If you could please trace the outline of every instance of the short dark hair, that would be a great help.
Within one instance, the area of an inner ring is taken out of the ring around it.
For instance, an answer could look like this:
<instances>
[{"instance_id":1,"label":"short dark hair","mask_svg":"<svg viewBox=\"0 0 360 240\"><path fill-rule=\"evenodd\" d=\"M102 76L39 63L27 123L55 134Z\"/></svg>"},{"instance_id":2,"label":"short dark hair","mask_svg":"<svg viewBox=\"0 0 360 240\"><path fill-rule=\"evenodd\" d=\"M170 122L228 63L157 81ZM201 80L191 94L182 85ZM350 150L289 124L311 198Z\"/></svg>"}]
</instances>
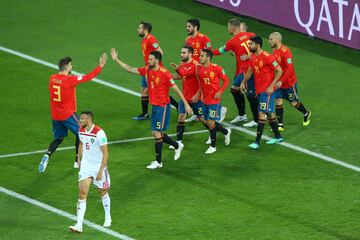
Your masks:
<instances>
[{"instance_id":1,"label":"short dark hair","mask_svg":"<svg viewBox=\"0 0 360 240\"><path fill-rule=\"evenodd\" d=\"M65 70L65 66L69 64L72 60L72 58L70 57L65 57L61 59L60 58L58 65L58 67L60 71L64 71Z\"/></svg>"},{"instance_id":2,"label":"short dark hair","mask_svg":"<svg viewBox=\"0 0 360 240\"><path fill-rule=\"evenodd\" d=\"M201 51L205 52L208 58L209 56L211 61L211 58L212 60L213 54L212 50L208 49L201 49Z\"/></svg>"},{"instance_id":3,"label":"short dark hair","mask_svg":"<svg viewBox=\"0 0 360 240\"><path fill-rule=\"evenodd\" d=\"M88 110L89 111L85 111L81 112L81 116L82 114L87 115L92 121L94 119L94 115L93 112Z\"/></svg>"},{"instance_id":4,"label":"short dark hair","mask_svg":"<svg viewBox=\"0 0 360 240\"><path fill-rule=\"evenodd\" d=\"M198 32L200 29L200 20L195 18L193 19L191 19L187 20L187 23L190 23L194 28L196 25Z\"/></svg>"},{"instance_id":5,"label":"short dark hair","mask_svg":"<svg viewBox=\"0 0 360 240\"><path fill-rule=\"evenodd\" d=\"M149 54L152 55L156 58L154 59L157 59L160 63L162 59L162 54L158 51L153 51Z\"/></svg>"},{"instance_id":6,"label":"short dark hair","mask_svg":"<svg viewBox=\"0 0 360 240\"><path fill-rule=\"evenodd\" d=\"M252 36L254 37L250 37L250 40L254 42L255 42L255 43L260 45L260 47L262 47L263 41L261 37L259 36Z\"/></svg>"},{"instance_id":7,"label":"short dark hair","mask_svg":"<svg viewBox=\"0 0 360 240\"><path fill-rule=\"evenodd\" d=\"M194 50L195 49L191 46L189 45L185 45L181 48L183 48L187 49L188 52L192 54L193 54Z\"/></svg>"},{"instance_id":8,"label":"short dark hair","mask_svg":"<svg viewBox=\"0 0 360 240\"><path fill-rule=\"evenodd\" d=\"M239 19L233 18L234 19L230 19L228 22L228 24L229 24L236 27L240 27L241 22L240 21Z\"/></svg>"},{"instance_id":9,"label":"short dark hair","mask_svg":"<svg viewBox=\"0 0 360 240\"><path fill-rule=\"evenodd\" d=\"M144 21L141 21L140 24L144 26L142 27L148 31L148 33L151 33L152 29L152 24Z\"/></svg>"}]
</instances>

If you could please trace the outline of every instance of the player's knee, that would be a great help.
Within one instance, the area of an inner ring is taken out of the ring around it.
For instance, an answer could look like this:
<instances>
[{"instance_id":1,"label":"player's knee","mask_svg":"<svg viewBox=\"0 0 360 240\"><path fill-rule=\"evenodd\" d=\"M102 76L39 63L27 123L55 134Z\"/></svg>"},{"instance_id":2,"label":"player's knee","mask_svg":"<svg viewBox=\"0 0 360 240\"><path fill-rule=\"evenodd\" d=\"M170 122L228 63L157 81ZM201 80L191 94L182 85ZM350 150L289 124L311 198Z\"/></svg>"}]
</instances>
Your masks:
<instances>
[{"instance_id":1,"label":"player's knee","mask_svg":"<svg viewBox=\"0 0 360 240\"><path fill-rule=\"evenodd\" d=\"M238 86L233 86L235 85L231 86L230 92L231 90L231 92L235 92L239 91L240 87Z\"/></svg>"},{"instance_id":2,"label":"player's knee","mask_svg":"<svg viewBox=\"0 0 360 240\"><path fill-rule=\"evenodd\" d=\"M186 118L186 114L181 114L183 113L179 114L178 121L179 122L184 122Z\"/></svg>"},{"instance_id":3,"label":"player's knee","mask_svg":"<svg viewBox=\"0 0 360 240\"><path fill-rule=\"evenodd\" d=\"M277 105L282 105L283 103L282 99L281 98L279 99L275 99L276 106Z\"/></svg>"},{"instance_id":4,"label":"player's knee","mask_svg":"<svg viewBox=\"0 0 360 240\"><path fill-rule=\"evenodd\" d=\"M98 189L99 194L100 192L101 197L105 196L107 194L107 190L105 189Z\"/></svg>"},{"instance_id":5,"label":"player's knee","mask_svg":"<svg viewBox=\"0 0 360 240\"><path fill-rule=\"evenodd\" d=\"M291 104L291 106L295 107L299 104L298 103L297 101L293 101L289 103Z\"/></svg>"}]
</instances>

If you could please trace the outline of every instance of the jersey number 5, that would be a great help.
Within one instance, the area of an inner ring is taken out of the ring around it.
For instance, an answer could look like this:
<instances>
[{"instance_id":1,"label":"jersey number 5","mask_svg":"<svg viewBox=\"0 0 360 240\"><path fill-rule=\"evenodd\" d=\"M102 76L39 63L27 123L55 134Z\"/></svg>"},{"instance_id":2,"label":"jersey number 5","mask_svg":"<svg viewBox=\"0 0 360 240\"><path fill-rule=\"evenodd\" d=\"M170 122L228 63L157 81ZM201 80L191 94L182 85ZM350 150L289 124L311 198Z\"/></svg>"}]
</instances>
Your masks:
<instances>
[{"instance_id":1,"label":"jersey number 5","mask_svg":"<svg viewBox=\"0 0 360 240\"><path fill-rule=\"evenodd\" d=\"M53 101L57 102L61 102L61 90L60 86L53 85L54 93L54 95L57 97L53 98Z\"/></svg>"}]
</instances>

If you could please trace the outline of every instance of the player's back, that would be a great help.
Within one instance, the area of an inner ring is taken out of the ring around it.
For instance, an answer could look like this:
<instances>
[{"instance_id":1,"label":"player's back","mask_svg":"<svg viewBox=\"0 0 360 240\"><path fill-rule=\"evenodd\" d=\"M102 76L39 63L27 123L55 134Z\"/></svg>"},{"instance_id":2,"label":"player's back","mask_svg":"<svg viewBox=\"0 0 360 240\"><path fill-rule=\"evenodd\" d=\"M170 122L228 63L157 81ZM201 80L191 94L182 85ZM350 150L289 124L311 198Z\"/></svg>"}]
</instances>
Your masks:
<instances>
[{"instance_id":1,"label":"player's back","mask_svg":"<svg viewBox=\"0 0 360 240\"><path fill-rule=\"evenodd\" d=\"M74 81L74 76L70 76L62 74L54 74L50 76L49 87L50 103L52 119L62 121L60 120L65 120L73 114L76 110L76 91Z\"/></svg>"},{"instance_id":2,"label":"player's back","mask_svg":"<svg viewBox=\"0 0 360 240\"><path fill-rule=\"evenodd\" d=\"M231 50L234 52L236 59L236 65L237 63L236 70L237 75L239 73L246 72L249 66L249 60L245 60L245 61L241 60L241 56L244 55L250 55L251 53L249 48L250 38L250 37L255 36L255 34L250 32L241 32L237 34L227 43L227 48L230 48L227 50Z\"/></svg>"}]
</instances>

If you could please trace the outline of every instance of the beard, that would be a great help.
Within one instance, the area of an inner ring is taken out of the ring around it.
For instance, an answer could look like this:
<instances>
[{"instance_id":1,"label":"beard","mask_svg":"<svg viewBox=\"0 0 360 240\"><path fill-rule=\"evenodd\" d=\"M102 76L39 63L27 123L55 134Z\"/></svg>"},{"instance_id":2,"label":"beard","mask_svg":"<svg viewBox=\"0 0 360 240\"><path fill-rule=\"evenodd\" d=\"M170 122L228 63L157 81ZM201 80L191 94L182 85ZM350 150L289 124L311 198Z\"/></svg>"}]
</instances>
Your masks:
<instances>
[{"instance_id":1,"label":"beard","mask_svg":"<svg viewBox=\"0 0 360 240\"><path fill-rule=\"evenodd\" d=\"M183 62L187 62L189 59L189 57L183 57L185 58L181 58L182 63Z\"/></svg>"},{"instance_id":2,"label":"beard","mask_svg":"<svg viewBox=\"0 0 360 240\"><path fill-rule=\"evenodd\" d=\"M250 49L251 54L252 53L255 53L257 50L255 47L254 49Z\"/></svg>"},{"instance_id":3,"label":"beard","mask_svg":"<svg viewBox=\"0 0 360 240\"><path fill-rule=\"evenodd\" d=\"M139 33L138 36L142 38L146 35L143 33Z\"/></svg>"},{"instance_id":4,"label":"beard","mask_svg":"<svg viewBox=\"0 0 360 240\"><path fill-rule=\"evenodd\" d=\"M155 66L155 64L151 65L150 64L148 65L149 69L153 69Z\"/></svg>"},{"instance_id":5,"label":"beard","mask_svg":"<svg viewBox=\"0 0 360 240\"><path fill-rule=\"evenodd\" d=\"M194 29L193 31L188 31L188 35L190 36L194 34L195 33Z\"/></svg>"}]
</instances>

